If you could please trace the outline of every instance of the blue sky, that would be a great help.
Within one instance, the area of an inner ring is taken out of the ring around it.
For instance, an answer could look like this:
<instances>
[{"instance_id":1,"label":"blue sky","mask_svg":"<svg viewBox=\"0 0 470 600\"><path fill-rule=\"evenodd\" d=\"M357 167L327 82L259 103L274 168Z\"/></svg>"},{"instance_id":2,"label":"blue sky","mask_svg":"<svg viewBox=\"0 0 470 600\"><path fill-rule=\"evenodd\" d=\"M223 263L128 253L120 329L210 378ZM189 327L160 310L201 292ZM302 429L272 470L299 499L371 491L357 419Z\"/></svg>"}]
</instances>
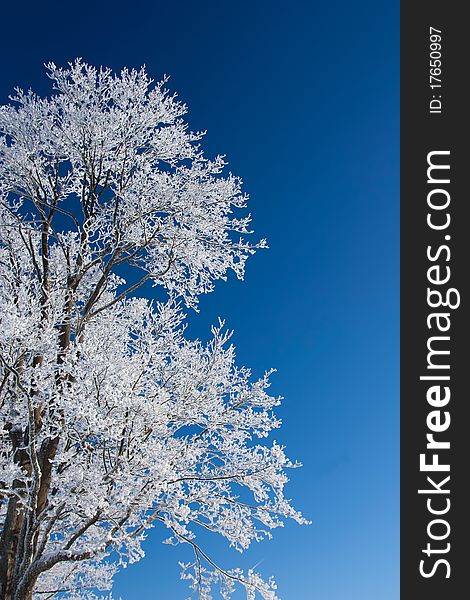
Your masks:
<instances>
[{"instance_id":1,"label":"blue sky","mask_svg":"<svg viewBox=\"0 0 470 600\"><path fill-rule=\"evenodd\" d=\"M272 366L277 368L272 390L286 398L280 413L285 424L276 436L305 467L292 473L288 494L313 523L309 528L291 524L275 532L274 540L256 545L243 558L228 551L223 541L207 538L205 547L225 565L255 566L265 575L275 574L282 600L390 600L398 598L399 437L398 358L399 281L398 277L399 9L398 2L295 1L181 2L82 2L78 5L28 1L2 8L0 103L17 84L44 93L49 90L42 66L45 61L65 62L79 56L94 64L118 68L145 64L155 78L171 74L170 86L189 106L188 120L194 130L208 129L204 145L207 155L226 153L232 171L243 177L257 234L268 239L270 248L249 260L245 282L219 283L215 292L201 300L201 313L191 320L189 334L202 337L220 314L233 330L240 364L251 366L257 375ZM187 585L179 580L178 560L191 560L191 551L159 544L165 533L155 529L146 545L147 559L118 575L114 592L127 600L186 598Z\"/></svg>"}]
</instances>

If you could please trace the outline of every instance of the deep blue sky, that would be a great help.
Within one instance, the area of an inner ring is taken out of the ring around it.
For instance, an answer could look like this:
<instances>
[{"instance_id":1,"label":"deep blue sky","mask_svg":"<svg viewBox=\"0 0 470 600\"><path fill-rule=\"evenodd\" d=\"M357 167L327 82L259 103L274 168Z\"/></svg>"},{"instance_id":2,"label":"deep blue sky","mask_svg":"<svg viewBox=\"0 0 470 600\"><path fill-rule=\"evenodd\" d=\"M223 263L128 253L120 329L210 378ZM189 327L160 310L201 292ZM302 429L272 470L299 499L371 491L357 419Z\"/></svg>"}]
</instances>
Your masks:
<instances>
[{"instance_id":1,"label":"deep blue sky","mask_svg":"<svg viewBox=\"0 0 470 600\"><path fill-rule=\"evenodd\" d=\"M189 121L193 130L207 129L206 154L226 153L232 172L243 176L257 233L268 238L270 249L249 260L245 282L220 283L213 294L201 300L201 314L192 320L191 335L202 335L220 314L234 330L239 360L259 373L272 366L279 368L272 389L286 398L281 414L285 424L275 438L285 443L291 457L300 459L305 467L293 473L288 494L313 522L308 528L291 524L276 533L273 541L255 545L240 562L246 566L258 565L264 575L276 574L282 600L397 600L398 590L398 167L398 2L297 1L158 1L54 3L29 1L2 7L0 103L16 84L43 92L48 89L42 65L46 61L65 62L79 56L96 65L138 67L145 63L155 79L170 73L170 85L189 106ZM146 546L148 558L119 575L114 591L128 600L183 599L187 594L187 584L179 581L178 560L191 560L189 549L161 546L162 532L154 530ZM208 541L208 549L227 566L238 561L219 540Z\"/></svg>"}]
</instances>

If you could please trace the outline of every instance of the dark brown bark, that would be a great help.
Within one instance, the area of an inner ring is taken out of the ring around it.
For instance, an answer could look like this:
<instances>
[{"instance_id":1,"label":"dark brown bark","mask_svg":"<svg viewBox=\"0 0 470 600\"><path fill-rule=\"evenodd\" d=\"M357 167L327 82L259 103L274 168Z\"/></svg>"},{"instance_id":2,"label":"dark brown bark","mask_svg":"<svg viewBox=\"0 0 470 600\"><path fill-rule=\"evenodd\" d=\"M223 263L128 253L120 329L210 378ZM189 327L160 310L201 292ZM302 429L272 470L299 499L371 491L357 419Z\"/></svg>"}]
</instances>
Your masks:
<instances>
[{"instance_id":1,"label":"dark brown bark","mask_svg":"<svg viewBox=\"0 0 470 600\"><path fill-rule=\"evenodd\" d=\"M0 600L11 600L14 589L14 581L15 569L18 557L17 555L18 545L24 522L24 510L20 505L17 497L13 496L8 501L7 513L5 519L4 528L0 540ZM19 463L23 469L27 474L31 474L31 464L28 455L24 449L26 433L7 425L14 450L14 458L15 462ZM15 491L19 493L24 489L24 485L22 481L16 480L14 484Z\"/></svg>"}]
</instances>

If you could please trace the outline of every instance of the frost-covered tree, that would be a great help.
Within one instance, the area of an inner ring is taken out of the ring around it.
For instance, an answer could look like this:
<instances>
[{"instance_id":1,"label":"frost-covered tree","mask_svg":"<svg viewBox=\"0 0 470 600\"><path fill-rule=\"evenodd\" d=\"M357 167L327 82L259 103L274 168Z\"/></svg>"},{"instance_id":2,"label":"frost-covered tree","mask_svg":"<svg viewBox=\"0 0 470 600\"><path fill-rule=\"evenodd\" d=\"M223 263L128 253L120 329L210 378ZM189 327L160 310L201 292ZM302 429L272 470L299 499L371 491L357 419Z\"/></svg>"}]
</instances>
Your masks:
<instances>
[{"instance_id":1,"label":"frost-covered tree","mask_svg":"<svg viewBox=\"0 0 470 600\"><path fill-rule=\"evenodd\" d=\"M206 160L198 143L203 134L190 132L183 118L187 108L165 89L166 81L154 84L145 71L96 69L78 60L64 70L52 64L46 66L55 91L48 99L20 90L0 112L0 599L17 600L52 598L96 598L99 592L110 590L116 570L143 557L142 543L149 528L159 524L169 531L168 543L190 545L194 558L191 564L182 564L182 575L201 598L209 600L214 583L227 599L238 582L247 589L247 598L275 599L275 584L252 572L222 570L202 549L195 535L202 528L221 534L239 552L266 536L286 518L305 522L282 495L290 462L279 444L262 442L279 423L272 410L280 401L267 393L270 373L255 382L247 369L239 368L222 322L213 328L210 343L186 340L183 307L197 308L198 295L212 291L216 280L225 279L229 270L242 279L246 258L265 243L249 244L242 236L249 233L250 216L241 216L246 200L237 177L223 174L224 159ZM146 281L154 285L154 302L135 295Z\"/></svg>"}]
</instances>

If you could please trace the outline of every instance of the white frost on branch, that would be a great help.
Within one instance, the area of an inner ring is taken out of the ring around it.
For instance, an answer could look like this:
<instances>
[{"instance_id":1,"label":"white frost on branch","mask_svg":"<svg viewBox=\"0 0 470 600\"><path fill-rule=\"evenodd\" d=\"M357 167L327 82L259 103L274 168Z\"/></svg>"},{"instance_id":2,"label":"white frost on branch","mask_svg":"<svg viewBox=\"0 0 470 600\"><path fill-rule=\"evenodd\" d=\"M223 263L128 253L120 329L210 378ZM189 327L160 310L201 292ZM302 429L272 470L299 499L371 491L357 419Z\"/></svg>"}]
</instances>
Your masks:
<instances>
[{"instance_id":1,"label":"white frost on branch","mask_svg":"<svg viewBox=\"0 0 470 600\"><path fill-rule=\"evenodd\" d=\"M0 590L13 600L48 598L92 599L96 590L110 591L116 570L145 556L141 545L148 529L158 524L170 530L169 543L187 543L196 555L192 573L184 565L183 574L202 599L210 599L212 584L218 584L223 598L229 598L235 583L243 584L250 600L257 590L265 600L276 600L274 582L263 582L255 572L226 571L216 566L195 541L199 529L219 533L239 552L266 537L287 518L306 522L284 496L287 468L298 466L287 459L282 446L264 439L281 424L272 411L281 400L268 394L270 372L254 382L249 369L236 367L234 348L222 321L213 330L208 344L186 339L182 303L196 309L199 294L212 291L216 279L225 279L230 270L242 279L246 258L266 243L250 244L240 237L249 233L250 216L239 216L246 203L239 178L223 175L224 159L206 160L198 144L203 134L192 134L182 118L187 108L165 89L166 80L154 85L144 70L113 73L107 69L97 70L78 60L65 69L47 65L57 94L46 99L18 90L13 103L0 109L0 503ZM158 287L161 301L150 301L133 294L147 281Z\"/></svg>"}]
</instances>

